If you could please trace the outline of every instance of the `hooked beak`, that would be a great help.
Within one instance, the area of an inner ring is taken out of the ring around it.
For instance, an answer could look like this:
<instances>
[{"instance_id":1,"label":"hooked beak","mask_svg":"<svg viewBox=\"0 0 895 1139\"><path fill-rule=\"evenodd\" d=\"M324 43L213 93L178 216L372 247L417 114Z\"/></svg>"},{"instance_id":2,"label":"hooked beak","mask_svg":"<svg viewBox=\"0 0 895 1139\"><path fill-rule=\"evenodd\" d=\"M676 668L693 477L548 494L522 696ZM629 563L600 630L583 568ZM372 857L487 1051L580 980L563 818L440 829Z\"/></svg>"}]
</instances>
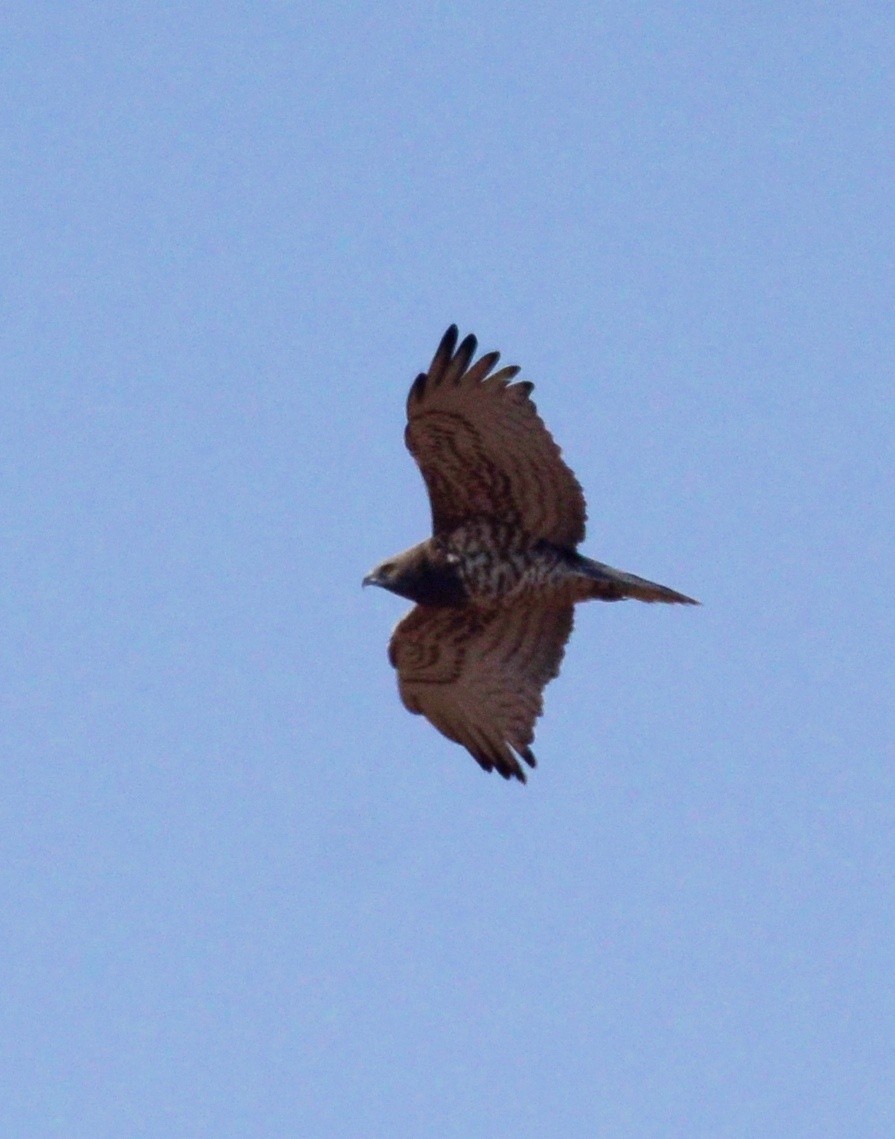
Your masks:
<instances>
[{"instance_id":1,"label":"hooked beak","mask_svg":"<svg viewBox=\"0 0 895 1139\"><path fill-rule=\"evenodd\" d=\"M379 584L377 575L375 571L372 571L363 578L362 587L365 587L369 585L375 585Z\"/></svg>"}]
</instances>

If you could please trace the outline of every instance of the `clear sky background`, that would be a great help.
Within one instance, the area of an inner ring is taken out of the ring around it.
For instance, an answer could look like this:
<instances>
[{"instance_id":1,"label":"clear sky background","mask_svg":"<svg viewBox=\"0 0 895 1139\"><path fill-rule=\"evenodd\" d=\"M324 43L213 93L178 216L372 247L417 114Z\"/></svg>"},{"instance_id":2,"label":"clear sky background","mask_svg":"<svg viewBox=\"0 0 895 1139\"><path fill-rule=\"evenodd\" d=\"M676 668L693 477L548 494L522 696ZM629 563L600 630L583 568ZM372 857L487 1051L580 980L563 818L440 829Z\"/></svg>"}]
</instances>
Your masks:
<instances>
[{"instance_id":1,"label":"clear sky background","mask_svg":"<svg viewBox=\"0 0 895 1139\"><path fill-rule=\"evenodd\" d=\"M895 215L895 17L890 4L74 4L5 5L2 62L0 485L0 1087L0 1133L8 1137L589 1136L707 1139L887 1137L895 1133L895 721L893 716ZM430 516L421 480L402 442L405 392L451 321L518 364L589 500L588 554L700 597L701 610L594 604L581 609L561 677L549 687L529 786L507 785L401 707L384 648L405 602L359 584L371 564L426 536Z\"/></svg>"}]
</instances>

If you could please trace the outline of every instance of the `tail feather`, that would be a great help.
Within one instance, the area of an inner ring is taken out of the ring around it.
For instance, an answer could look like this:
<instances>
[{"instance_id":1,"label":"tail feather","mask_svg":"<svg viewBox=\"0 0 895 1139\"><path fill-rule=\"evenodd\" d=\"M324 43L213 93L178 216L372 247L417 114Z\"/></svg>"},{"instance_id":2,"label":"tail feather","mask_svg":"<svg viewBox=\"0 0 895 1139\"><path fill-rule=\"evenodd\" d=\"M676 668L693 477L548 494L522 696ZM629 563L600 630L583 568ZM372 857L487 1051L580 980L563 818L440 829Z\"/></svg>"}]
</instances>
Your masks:
<instances>
[{"instance_id":1,"label":"tail feather","mask_svg":"<svg viewBox=\"0 0 895 1139\"><path fill-rule=\"evenodd\" d=\"M592 581L592 598L608 601L614 601L631 598L650 603L656 602L698 605L698 601L662 585L589 559L581 557L581 571Z\"/></svg>"}]
</instances>

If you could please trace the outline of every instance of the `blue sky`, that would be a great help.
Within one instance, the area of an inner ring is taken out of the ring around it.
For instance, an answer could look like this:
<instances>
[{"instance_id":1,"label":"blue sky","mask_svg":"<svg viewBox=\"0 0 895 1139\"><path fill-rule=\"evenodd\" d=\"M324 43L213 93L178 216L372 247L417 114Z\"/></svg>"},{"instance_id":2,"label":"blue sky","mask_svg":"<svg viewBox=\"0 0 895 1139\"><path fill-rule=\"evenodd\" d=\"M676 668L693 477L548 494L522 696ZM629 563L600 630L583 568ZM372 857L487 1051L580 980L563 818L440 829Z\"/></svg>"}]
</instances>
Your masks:
<instances>
[{"instance_id":1,"label":"blue sky","mask_svg":"<svg viewBox=\"0 0 895 1139\"><path fill-rule=\"evenodd\" d=\"M6 5L2 79L0 485L0 746L4 763L0 808L0 1131L28 1138L341 1136L884 1137L895 1129L895 718L893 714L893 231L895 18L888 5L755 4L151 5ZM425 536L430 516L420 477L402 444L405 391L451 321L522 366L545 418L589 496L588 554L702 598L701 610L585 606L537 732L538 767L526 788L503 783L400 706L384 647L405 603L359 584L370 565Z\"/></svg>"}]
</instances>

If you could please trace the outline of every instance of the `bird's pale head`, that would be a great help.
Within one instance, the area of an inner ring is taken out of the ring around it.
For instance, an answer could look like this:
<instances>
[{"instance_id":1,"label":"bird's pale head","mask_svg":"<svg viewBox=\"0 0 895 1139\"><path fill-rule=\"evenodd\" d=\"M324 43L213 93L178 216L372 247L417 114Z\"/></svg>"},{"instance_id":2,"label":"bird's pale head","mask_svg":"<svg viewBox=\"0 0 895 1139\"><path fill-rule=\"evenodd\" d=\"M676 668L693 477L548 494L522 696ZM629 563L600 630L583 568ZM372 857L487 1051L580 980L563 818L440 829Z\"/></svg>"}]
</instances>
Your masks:
<instances>
[{"instance_id":1,"label":"bird's pale head","mask_svg":"<svg viewBox=\"0 0 895 1139\"><path fill-rule=\"evenodd\" d=\"M432 543L428 540L380 563L363 578L363 585L376 585L417 603L432 606L452 606L462 603L467 597L454 565L433 551Z\"/></svg>"}]
</instances>

